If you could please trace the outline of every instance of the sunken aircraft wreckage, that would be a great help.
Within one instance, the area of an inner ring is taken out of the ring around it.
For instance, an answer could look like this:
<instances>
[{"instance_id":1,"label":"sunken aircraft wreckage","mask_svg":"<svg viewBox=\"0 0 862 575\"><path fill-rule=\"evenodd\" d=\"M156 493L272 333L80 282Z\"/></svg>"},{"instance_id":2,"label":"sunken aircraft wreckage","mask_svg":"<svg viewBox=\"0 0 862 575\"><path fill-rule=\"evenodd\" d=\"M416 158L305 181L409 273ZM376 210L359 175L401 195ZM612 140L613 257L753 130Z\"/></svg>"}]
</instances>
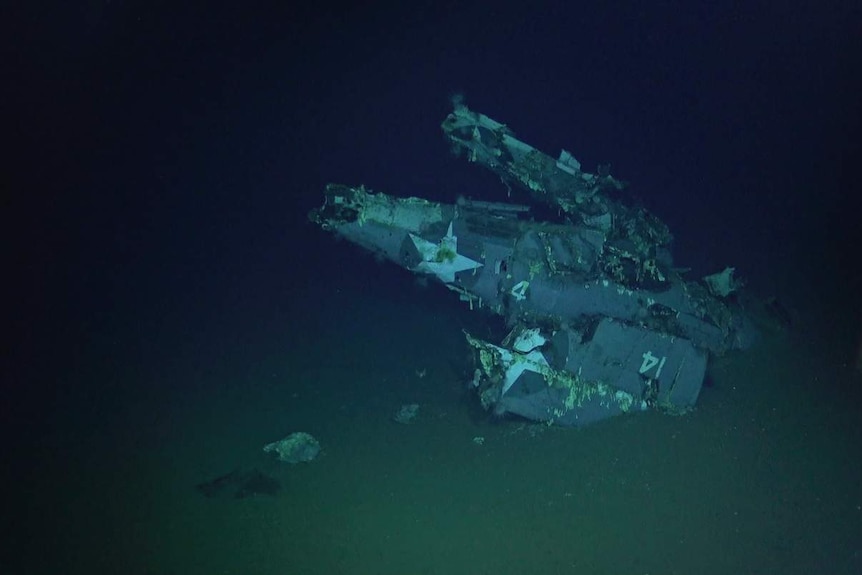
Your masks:
<instances>
[{"instance_id":1,"label":"sunken aircraft wreckage","mask_svg":"<svg viewBox=\"0 0 862 575\"><path fill-rule=\"evenodd\" d=\"M465 334L477 360L471 384L486 410L566 426L582 426L619 414L653 408L670 413L686 413L697 401L710 355L749 347L757 337L757 328L735 301L739 285L730 268L699 281L685 281L673 264L669 247L672 237L666 225L644 209L628 206L617 192L625 186L601 167L595 175L582 170L578 161L564 149L556 160L516 138L508 127L457 102L441 127L455 150L496 173L510 191L515 186L559 213L558 221L533 221L526 205L459 199L454 205L376 193L362 186L326 185L324 206L311 211L309 219L324 228L415 273L434 276L474 310L485 309L505 317L511 330L501 342L490 342Z\"/></svg>"}]
</instances>

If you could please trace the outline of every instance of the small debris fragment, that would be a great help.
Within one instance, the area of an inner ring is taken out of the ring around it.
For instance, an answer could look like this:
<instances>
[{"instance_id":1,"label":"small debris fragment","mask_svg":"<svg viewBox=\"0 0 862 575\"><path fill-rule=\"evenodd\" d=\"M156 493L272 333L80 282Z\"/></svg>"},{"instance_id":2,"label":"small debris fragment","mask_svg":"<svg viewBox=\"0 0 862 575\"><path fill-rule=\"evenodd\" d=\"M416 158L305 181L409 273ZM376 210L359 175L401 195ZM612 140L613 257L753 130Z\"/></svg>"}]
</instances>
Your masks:
<instances>
[{"instance_id":1,"label":"small debris fragment","mask_svg":"<svg viewBox=\"0 0 862 575\"><path fill-rule=\"evenodd\" d=\"M411 424L418 415L419 405L417 404L403 404L393 417L394 421L400 424Z\"/></svg>"}]
</instances>

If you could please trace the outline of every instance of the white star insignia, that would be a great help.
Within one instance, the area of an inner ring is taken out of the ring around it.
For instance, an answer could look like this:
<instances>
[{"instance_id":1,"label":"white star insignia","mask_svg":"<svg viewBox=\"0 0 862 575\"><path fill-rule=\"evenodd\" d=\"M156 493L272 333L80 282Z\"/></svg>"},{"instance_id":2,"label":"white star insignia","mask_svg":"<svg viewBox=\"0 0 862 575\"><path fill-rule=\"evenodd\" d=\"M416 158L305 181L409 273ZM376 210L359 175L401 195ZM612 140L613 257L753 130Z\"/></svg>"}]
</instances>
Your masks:
<instances>
[{"instance_id":1,"label":"white star insignia","mask_svg":"<svg viewBox=\"0 0 862 575\"><path fill-rule=\"evenodd\" d=\"M411 233L410 237L423 260L415 267L414 271L433 274L445 283L453 283L457 272L480 268L483 264L457 253L457 238L453 233L453 226L450 222L446 235L436 244Z\"/></svg>"}]
</instances>

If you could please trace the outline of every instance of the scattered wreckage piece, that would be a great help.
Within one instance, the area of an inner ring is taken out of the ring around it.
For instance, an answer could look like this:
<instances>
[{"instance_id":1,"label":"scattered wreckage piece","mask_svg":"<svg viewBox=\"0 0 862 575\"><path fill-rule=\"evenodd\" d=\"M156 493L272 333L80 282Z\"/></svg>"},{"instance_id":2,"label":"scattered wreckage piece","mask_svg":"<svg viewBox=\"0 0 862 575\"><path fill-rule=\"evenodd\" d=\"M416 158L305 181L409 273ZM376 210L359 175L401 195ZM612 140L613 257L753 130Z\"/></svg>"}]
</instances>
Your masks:
<instances>
[{"instance_id":1,"label":"scattered wreckage piece","mask_svg":"<svg viewBox=\"0 0 862 575\"><path fill-rule=\"evenodd\" d=\"M582 426L616 415L653 408L676 414L687 412L695 403L700 391L707 363L707 353L689 341L603 318L585 340L585 333L566 328L557 331L548 339L536 328L515 328L505 340L515 342L510 346L497 346L467 335L468 342L478 352L480 367L476 368L472 382L484 407L497 413L513 413L530 419L569 426Z\"/></svg>"},{"instance_id":2,"label":"scattered wreckage piece","mask_svg":"<svg viewBox=\"0 0 862 575\"><path fill-rule=\"evenodd\" d=\"M729 297L738 287L730 268L701 282L686 282L674 267L668 246L672 237L662 222L644 210L630 207L604 193L622 186L609 175L587 175L566 151L555 161L520 141L503 125L459 104L442 126L452 143L469 151L469 157L531 192L533 196L562 208L567 218L560 222L529 220L529 206L506 203L460 200L454 205L376 193L362 186L326 185L324 205L310 212L310 219L322 227L417 274L432 275L474 309L487 309L506 318L513 331L500 346L466 335L479 361L472 384L486 409L562 425L584 425L619 414L653 407L671 413L685 412L695 404L705 375L708 355L749 347L758 335L751 320Z\"/></svg>"},{"instance_id":3,"label":"scattered wreckage piece","mask_svg":"<svg viewBox=\"0 0 862 575\"><path fill-rule=\"evenodd\" d=\"M517 139L508 127L480 113L474 112L461 103L456 103L453 112L448 115L441 127L455 152L465 152L469 161L481 164L499 176L510 191L512 186L521 188L538 201L560 209L575 222L600 231L606 236L609 250L617 250L623 254L631 253L641 260L649 259L656 248L666 248L674 239L666 225L646 210L633 208L613 199L610 194L624 189L627 184L612 177L609 172L609 166L600 166L597 175L581 170L581 164L567 150L562 150L557 160Z\"/></svg>"},{"instance_id":4,"label":"scattered wreckage piece","mask_svg":"<svg viewBox=\"0 0 862 575\"><path fill-rule=\"evenodd\" d=\"M398 198L364 189L332 184L326 187L324 206L312 212L311 219L323 227L415 273L432 275L474 307L486 307L510 320L571 322L586 317L610 317L650 328L670 335L691 339L695 344L716 353L749 346L754 333L750 323L727 303L711 295L705 287L683 282L670 266L670 260L649 260L618 274L618 253L606 249L604 237L595 230L581 226L527 221L516 218L523 210L507 210L497 204L462 201L455 205L436 203L417 198Z\"/></svg>"}]
</instances>

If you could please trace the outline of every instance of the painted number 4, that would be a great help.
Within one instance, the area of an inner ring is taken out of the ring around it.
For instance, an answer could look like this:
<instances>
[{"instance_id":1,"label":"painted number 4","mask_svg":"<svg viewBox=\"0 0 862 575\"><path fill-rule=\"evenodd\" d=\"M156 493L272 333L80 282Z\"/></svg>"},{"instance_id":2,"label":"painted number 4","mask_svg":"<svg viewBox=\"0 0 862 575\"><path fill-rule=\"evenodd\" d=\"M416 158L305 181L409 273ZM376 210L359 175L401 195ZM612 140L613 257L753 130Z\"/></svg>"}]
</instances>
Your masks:
<instances>
[{"instance_id":1,"label":"painted number 4","mask_svg":"<svg viewBox=\"0 0 862 575\"><path fill-rule=\"evenodd\" d=\"M653 355L651 351L647 351L641 355L643 360L639 370L639 374L645 374L656 366L656 371L653 379L658 379L662 369L666 361L666 356L659 358Z\"/></svg>"}]
</instances>

